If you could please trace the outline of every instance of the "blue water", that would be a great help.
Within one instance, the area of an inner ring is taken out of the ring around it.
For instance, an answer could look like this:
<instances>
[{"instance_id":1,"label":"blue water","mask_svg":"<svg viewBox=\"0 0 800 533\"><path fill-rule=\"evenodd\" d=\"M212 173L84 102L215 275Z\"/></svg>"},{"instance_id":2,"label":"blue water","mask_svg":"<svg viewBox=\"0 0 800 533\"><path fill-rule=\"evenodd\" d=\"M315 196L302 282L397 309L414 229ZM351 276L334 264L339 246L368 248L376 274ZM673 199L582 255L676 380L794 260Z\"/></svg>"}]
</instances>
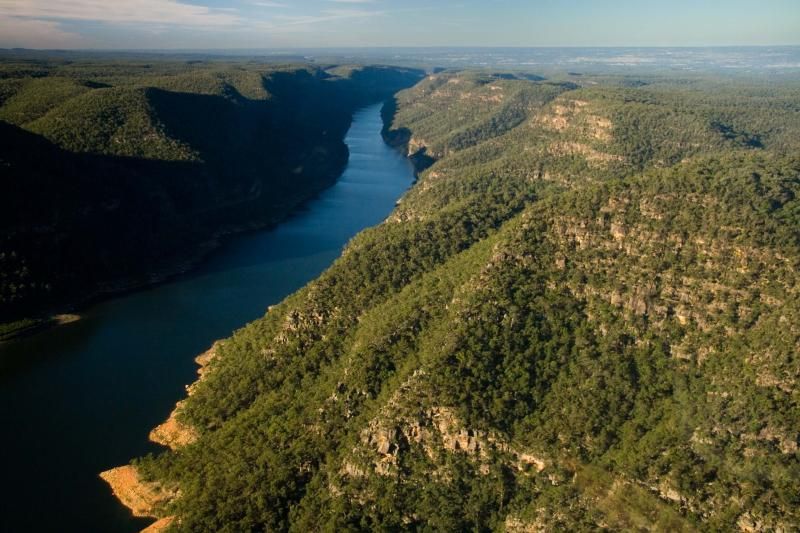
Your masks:
<instances>
[{"instance_id":1,"label":"blue water","mask_svg":"<svg viewBox=\"0 0 800 533\"><path fill-rule=\"evenodd\" d=\"M150 522L135 519L113 497L98 473L158 448L146 440L150 429L164 420L185 391L184 386L196 379L194 357L242 325L263 315L267 309L320 274L339 255L344 244L359 231L382 221L413 180L413 169L405 158L382 142L380 104L357 112L346 140L350 150L349 164L338 182L277 227L233 239L201 268L175 281L99 304L88 310L81 321L52 329L27 339L0 346L0 403L2 479L0 499L0 531L73 531L136 532Z\"/></svg>"}]
</instances>

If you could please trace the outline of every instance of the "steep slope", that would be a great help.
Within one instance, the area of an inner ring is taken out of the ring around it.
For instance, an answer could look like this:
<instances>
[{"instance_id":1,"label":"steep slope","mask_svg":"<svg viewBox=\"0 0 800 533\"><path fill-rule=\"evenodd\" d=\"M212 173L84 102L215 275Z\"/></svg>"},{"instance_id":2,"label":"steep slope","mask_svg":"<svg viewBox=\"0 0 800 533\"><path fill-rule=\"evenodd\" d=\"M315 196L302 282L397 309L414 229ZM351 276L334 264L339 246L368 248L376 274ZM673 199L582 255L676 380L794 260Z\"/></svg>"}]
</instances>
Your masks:
<instances>
[{"instance_id":1,"label":"steep slope","mask_svg":"<svg viewBox=\"0 0 800 533\"><path fill-rule=\"evenodd\" d=\"M1 142L2 179L2 242L0 248L0 322L15 322L70 303L79 303L97 295L150 282L181 270L215 246L220 235L277 222L296 205L335 181L347 160L347 149L343 142L353 111L361 105L387 98L399 89L410 86L421 76L415 71L377 67L353 69L344 78L316 68L220 65L189 67L173 64L113 66L88 63L51 67L47 77L2 80L7 93L0 110Z\"/></svg>"},{"instance_id":2,"label":"steep slope","mask_svg":"<svg viewBox=\"0 0 800 533\"><path fill-rule=\"evenodd\" d=\"M614 83L585 87L471 74L440 74L401 94L385 114L393 120L386 138L407 147L427 169L385 224L359 234L327 273L215 347L215 355L173 418L192 435L173 450L134 462L142 478L181 494L151 514L174 517L172 528L185 531L430 529L437 530L790 530L799 524L798 379L800 256L800 162L787 146L798 138L796 91L753 86L709 93L705 84L690 89L664 82L632 89ZM732 109L745 92L755 105ZM722 115L739 135L717 126Z\"/></svg>"}]
</instances>

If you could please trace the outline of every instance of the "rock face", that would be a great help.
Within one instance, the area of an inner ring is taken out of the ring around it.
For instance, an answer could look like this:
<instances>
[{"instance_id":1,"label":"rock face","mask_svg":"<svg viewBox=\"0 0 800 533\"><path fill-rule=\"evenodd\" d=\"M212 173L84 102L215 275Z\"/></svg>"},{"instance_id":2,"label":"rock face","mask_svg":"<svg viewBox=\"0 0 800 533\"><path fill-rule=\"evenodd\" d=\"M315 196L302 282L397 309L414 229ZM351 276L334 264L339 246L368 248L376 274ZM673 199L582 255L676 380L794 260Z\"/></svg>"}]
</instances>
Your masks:
<instances>
[{"instance_id":1,"label":"rock face","mask_svg":"<svg viewBox=\"0 0 800 533\"><path fill-rule=\"evenodd\" d=\"M394 476L398 474L402 455L415 448L430 460L438 460L449 454L462 455L477 466L484 475L489 471L490 458L495 454L502 455L507 465L520 472L532 467L532 472L540 473L547 467L546 461L530 451L523 451L514 446L498 433L467 427L452 408L440 406L424 407L418 404L410 408L407 402L425 387L425 373L421 371L414 374L392 397L378 415L370 421L360 434L360 445L353 449L353 455L342 464L338 471L345 476L353 478L363 478L371 472L381 476Z\"/></svg>"},{"instance_id":2,"label":"rock face","mask_svg":"<svg viewBox=\"0 0 800 533\"><path fill-rule=\"evenodd\" d=\"M178 402L175 409L166 421L152 430L149 435L149 439L153 442L174 450L187 445L191 444L197 440L197 434L194 428L183 423L178 420L177 414L184 402Z\"/></svg>"},{"instance_id":3,"label":"rock face","mask_svg":"<svg viewBox=\"0 0 800 533\"><path fill-rule=\"evenodd\" d=\"M164 446L174 450L193 443L197 440L198 436L197 431L192 427L180 421L179 414L185 401L179 401L167 420L152 430L149 435L149 439L153 442ZM216 355L219 345L219 341L213 344L211 348L196 358L195 361L199 366L198 373L199 376L198 381L187 387L188 394L191 395L197 382L202 380L209 365Z\"/></svg>"},{"instance_id":4,"label":"rock face","mask_svg":"<svg viewBox=\"0 0 800 533\"><path fill-rule=\"evenodd\" d=\"M136 468L131 465L125 465L101 473L100 477L109 484L115 497L137 517L157 517L157 510L179 496L178 490L168 490L159 483L151 483L142 480ZM179 420L179 413L186 400L181 400L176 406L166 421L152 430L148 436L151 441L174 450L194 443L199 437L195 429ZM201 381L207 371L207 367L216 356L220 341L216 341L211 348L196 358L195 362L199 365L198 374L198 381L187 387L188 394L191 395L197 382ZM167 515L144 529L142 533L159 533L169 528L174 523L174 517Z\"/></svg>"},{"instance_id":5,"label":"rock face","mask_svg":"<svg viewBox=\"0 0 800 533\"><path fill-rule=\"evenodd\" d=\"M165 489L160 483L152 483L142 480L136 468L130 465L125 465L101 473L100 477L110 485L113 493L136 517L155 517L156 510L170 501L177 496L177 491Z\"/></svg>"}]
</instances>

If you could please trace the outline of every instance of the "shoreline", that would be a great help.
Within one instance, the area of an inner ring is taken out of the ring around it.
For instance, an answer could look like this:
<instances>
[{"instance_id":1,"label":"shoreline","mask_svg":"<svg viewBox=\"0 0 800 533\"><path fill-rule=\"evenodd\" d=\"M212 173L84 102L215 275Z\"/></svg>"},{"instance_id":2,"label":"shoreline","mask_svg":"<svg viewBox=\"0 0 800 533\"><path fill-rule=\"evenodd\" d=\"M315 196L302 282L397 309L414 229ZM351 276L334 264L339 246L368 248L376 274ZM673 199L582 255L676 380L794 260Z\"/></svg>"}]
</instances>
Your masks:
<instances>
[{"instance_id":1,"label":"shoreline","mask_svg":"<svg viewBox=\"0 0 800 533\"><path fill-rule=\"evenodd\" d=\"M100 473L99 477L108 484L114 497L136 517L157 519L154 523L145 528L141 533L159 533L169 527L175 520L175 516L160 516L159 509L167 505L180 496L180 490L164 488L159 482L150 482L142 480L135 465L128 464L109 469ZM202 381L207 374L209 364L216 358L218 348L224 341L216 340L210 348L196 357L198 379L186 386L187 397L178 401L165 422L152 429L148 437L150 441L173 450L193 444L199 436L196 429L179 421L179 413L187 398L192 395L198 383Z\"/></svg>"},{"instance_id":2,"label":"shoreline","mask_svg":"<svg viewBox=\"0 0 800 533\"><path fill-rule=\"evenodd\" d=\"M0 346L4 343L28 336L32 336L49 328L76 322L82 319L82 315L75 313L60 313L44 318L16 321L23 324L17 328L4 333L0 334Z\"/></svg>"},{"instance_id":3,"label":"shoreline","mask_svg":"<svg viewBox=\"0 0 800 533\"><path fill-rule=\"evenodd\" d=\"M254 221L230 226L217 231L205 240L196 244L182 254L141 275L102 283L85 297L52 307L53 311L39 317L18 320L32 322L19 328L0 335L0 345L41 333L52 328L74 322L81 318L81 313L93 305L107 300L154 287L191 273L198 268L216 252L236 237L274 228L289 218L306 204L312 201L335 184L346 168L349 161L349 147L345 144L347 156L335 171L322 179L320 185L310 194L292 199L284 212L268 220ZM427 154L425 148L410 152L411 133L402 129L392 130L390 126L394 116L389 117L387 112L397 106L392 97L382 102L381 117L384 124L380 134L384 142L401 153L411 162L414 169L414 185L418 181L419 175L437 160ZM60 317L79 317L74 320L62 321Z\"/></svg>"},{"instance_id":4,"label":"shoreline","mask_svg":"<svg viewBox=\"0 0 800 533\"><path fill-rule=\"evenodd\" d=\"M150 441L174 451L194 443L199 437L197 430L179 420L180 411L196 389L197 385L208 375L209 365L218 355L218 348L224 343L224 339L217 339L210 348L196 357L198 379L186 386L186 396L178 401L166 420L151 430L148 436ZM101 473L100 477L110 485L114 496L137 516L135 506L138 502L135 495L158 489L158 482L151 483L140 480L135 467L129 464L111 469ZM408 139L403 139L403 142L393 142L390 138L392 131L386 128L386 118L383 113L387 104L385 102L381 111L384 124L381 136L386 145L399 151L411 162L414 169L414 184L418 180L418 175L434 162L433 158L417 157L418 153L409 153ZM143 516L159 519L140 533L159 533L170 526L177 518L173 516L158 516L156 508L181 496L177 490L168 501L163 502L155 501L144 509L148 513ZM112 473L119 469L132 469L128 477L137 481L126 486L115 482ZM421 153L424 157L424 148ZM267 313L273 308L269 307Z\"/></svg>"},{"instance_id":5,"label":"shoreline","mask_svg":"<svg viewBox=\"0 0 800 533\"><path fill-rule=\"evenodd\" d=\"M171 516L157 517L157 509L173 501L179 494L177 489L170 490L163 487L158 482L147 482L142 480L136 467L131 465L125 465L101 472L98 476L110 486L113 496L132 512L133 516L139 518L153 518L157 521L143 529L141 533L158 533L168 528L176 518Z\"/></svg>"},{"instance_id":6,"label":"shoreline","mask_svg":"<svg viewBox=\"0 0 800 533\"><path fill-rule=\"evenodd\" d=\"M86 309L104 301L161 285L182 276L189 275L234 238L256 232L272 229L288 219L305 205L318 197L337 182L347 164L346 159L344 164L334 173L334 177L327 176L317 188L310 194L291 200L283 213L267 220L257 221L229 226L217 231L204 241L198 243L185 252L141 275L101 283L85 297L54 307L54 311L45 315L17 321L27 323L19 328L0 335L0 346L24 338L36 335L50 329L79 320ZM64 317L78 317L65 320ZM15 323L7 321L6 325Z\"/></svg>"},{"instance_id":7,"label":"shoreline","mask_svg":"<svg viewBox=\"0 0 800 533\"><path fill-rule=\"evenodd\" d=\"M179 417L181 409L187 400L194 392L197 386L207 374L209 365L217 356L219 346L223 344L224 340L216 340L209 349L197 356L194 360L198 367L197 371L198 377L195 381L186 386L186 397L178 401L166 420L151 430L148 436L150 441L173 450L195 443L199 436L195 428L180 421Z\"/></svg>"}]
</instances>

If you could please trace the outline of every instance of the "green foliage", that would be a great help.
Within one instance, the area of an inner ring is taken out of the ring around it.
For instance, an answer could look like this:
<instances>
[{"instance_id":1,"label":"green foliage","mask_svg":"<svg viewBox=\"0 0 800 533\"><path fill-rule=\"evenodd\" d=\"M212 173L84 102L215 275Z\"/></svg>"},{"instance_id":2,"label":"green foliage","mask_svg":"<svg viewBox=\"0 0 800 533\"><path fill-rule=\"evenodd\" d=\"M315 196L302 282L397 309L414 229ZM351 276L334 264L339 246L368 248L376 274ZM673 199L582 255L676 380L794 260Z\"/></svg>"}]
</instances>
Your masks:
<instances>
[{"instance_id":1,"label":"green foliage","mask_svg":"<svg viewBox=\"0 0 800 533\"><path fill-rule=\"evenodd\" d=\"M796 87L661 79L631 84L618 80L581 87L486 73L442 74L428 77L385 108L386 138L431 164L386 222L355 237L328 272L222 343L208 373L185 403L180 416L201 434L195 444L143 458L136 464L147 477L179 484L182 496L165 512L179 516L175 529L192 531L295 530L614 530L723 531L758 522L766 529L790 530L798 525L798 384L800 333L800 162L796 155L799 127ZM266 88L277 99L286 80L277 74ZM351 72L337 67L317 76L343 75Z\"/></svg>"},{"instance_id":2,"label":"green foliage","mask_svg":"<svg viewBox=\"0 0 800 533\"><path fill-rule=\"evenodd\" d=\"M68 100L91 90L90 85L70 78L40 78L9 80L3 80L4 95L0 109L0 119L16 125L23 125L41 117L51 110Z\"/></svg>"},{"instance_id":3,"label":"green foliage","mask_svg":"<svg viewBox=\"0 0 800 533\"><path fill-rule=\"evenodd\" d=\"M346 76L335 76L317 67L228 62L180 63L165 61L149 62L54 61L37 65L35 74L16 63L0 62L0 161L2 165L0 210L0 322L40 316L67 303L80 303L106 292L130 288L173 273L200 258L224 234L274 223L338 177L348 157L343 140L354 110L367 103L380 101L421 77L416 71L378 67L351 68Z\"/></svg>"},{"instance_id":4,"label":"green foliage","mask_svg":"<svg viewBox=\"0 0 800 533\"><path fill-rule=\"evenodd\" d=\"M785 132L797 132L796 88L700 83L607 84L582 88L482 74L440 74L399 95L385 111L387 139L436 158L385 223L354 238L338 261L320 278L223 343L209 373L189 399L181 416L203 434L196 445L145 459L139 466L150 476L180 483L183 495L172 508L184 530L286 529L299 531L382 530L614 530L728 530L751 519L772 528L796 525L799 411L796 404L798 299L800 163L788 148L797 144Z\"/></svg>"},{"instance_id":5,"label":"green foliage","mask_svg":"<svg viewBox=\"0 0 800 533\"><path fill-rule=\"evenodd\" d=\"M28 130L42 135L70 152L84 152L170 161L190 160L195 158L189 146L179 140L169 138L158 123L148 98L148 92L143 89L130 89L105 88L94 90L74 98L26 126Z\"/></svg>"},{"instance_id":6,"label":"green foliage","mask_svg":"<svg viewBox=\"0 0 800 533\"><path fill-rule=\"evenodd\" d=\"M28 331L41 325L43 321L35 319L27 318L8 323L0 324L0 341L3 341L13 337L23 332Z\"/></svg>"}]
</instances>

